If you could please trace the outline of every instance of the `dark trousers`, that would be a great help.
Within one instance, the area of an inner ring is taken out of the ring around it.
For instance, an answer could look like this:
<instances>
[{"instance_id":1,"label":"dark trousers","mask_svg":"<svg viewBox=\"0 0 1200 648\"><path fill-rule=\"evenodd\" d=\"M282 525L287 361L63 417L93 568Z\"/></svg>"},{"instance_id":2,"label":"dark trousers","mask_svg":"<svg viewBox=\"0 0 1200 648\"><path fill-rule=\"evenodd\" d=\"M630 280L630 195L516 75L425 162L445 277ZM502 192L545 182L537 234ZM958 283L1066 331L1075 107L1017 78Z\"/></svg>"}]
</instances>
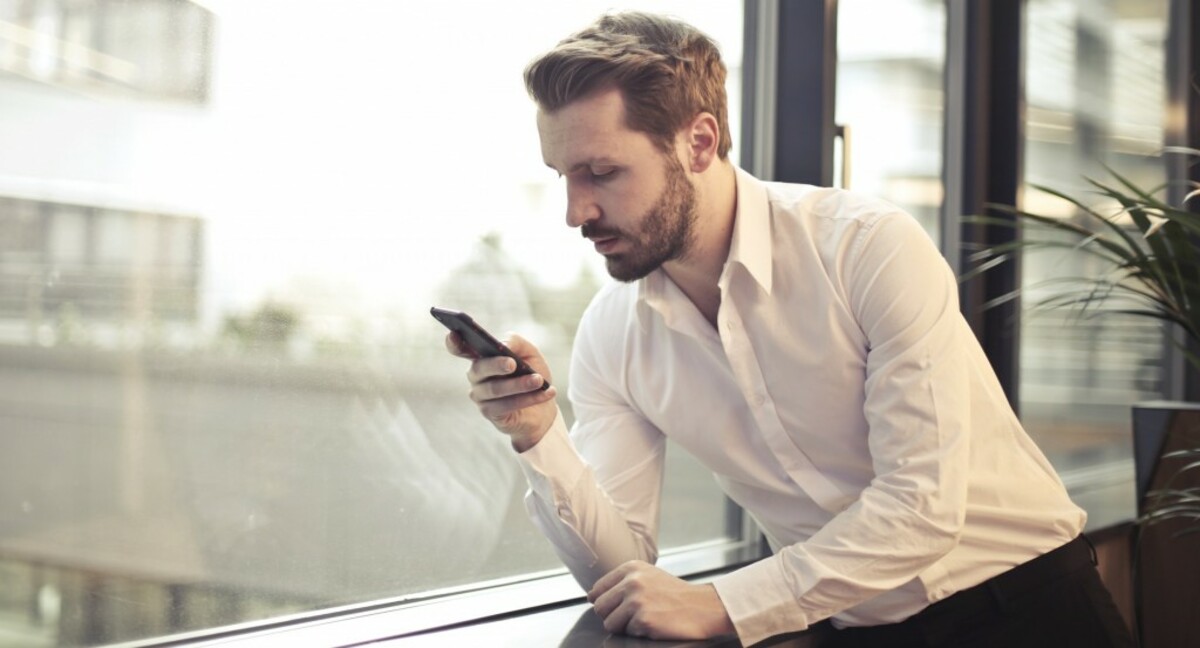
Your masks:
<instances>
[{"instance_id":1,"label":"dark trousers","mask_svg":"<svg viewBox=\"0 0 1200 648\"><path fill-rule=\"evenodd\" d=\"M969 589L964 590L936 603L901 623L836 631L821 648L903 648L934 647L975 648L1133 648L1134 642L1096 568L1094 550L1081 535L1067 544Z\"/></svg>"}]
</instances>

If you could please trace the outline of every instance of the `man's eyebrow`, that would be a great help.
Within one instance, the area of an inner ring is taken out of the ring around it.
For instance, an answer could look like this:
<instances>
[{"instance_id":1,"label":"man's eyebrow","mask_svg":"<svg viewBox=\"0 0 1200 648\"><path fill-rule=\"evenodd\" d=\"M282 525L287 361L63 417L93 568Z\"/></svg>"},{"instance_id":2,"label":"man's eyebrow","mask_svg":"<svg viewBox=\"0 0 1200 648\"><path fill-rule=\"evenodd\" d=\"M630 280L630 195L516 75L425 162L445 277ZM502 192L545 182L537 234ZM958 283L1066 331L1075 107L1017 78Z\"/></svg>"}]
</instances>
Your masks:
<instances>
[{"instance_id":1,"label":"man's eyebrow","mask_svg":"<svg viewBox=\"0 0 1200 648\"><path fill-rule=\"evenodd\" d=\"M618 166L617 161L607 156L590 158L577 163L570 168L566 173L569 174L586 167L595 166ZM559 169L549 162L544 162L547 167L557 172Z\"/></svg>"}]
</instances>

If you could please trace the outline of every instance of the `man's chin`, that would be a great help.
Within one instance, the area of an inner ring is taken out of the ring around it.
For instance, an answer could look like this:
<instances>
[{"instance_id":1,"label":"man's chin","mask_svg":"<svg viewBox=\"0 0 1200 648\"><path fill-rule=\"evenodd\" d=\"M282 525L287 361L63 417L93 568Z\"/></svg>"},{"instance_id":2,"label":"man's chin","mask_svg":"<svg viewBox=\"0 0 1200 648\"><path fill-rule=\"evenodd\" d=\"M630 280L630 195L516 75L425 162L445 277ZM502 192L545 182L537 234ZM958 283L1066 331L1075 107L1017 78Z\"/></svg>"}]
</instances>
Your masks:
<instances>
[{"instance_id":1,"label":"man's chin","mask_svg":"<svg viewBox=\"0 0 1200 648\"><path fill-rule=\"evenodd\" d=\"M635 264L625 255L613 255L606 257L606 267L609 274L613 279L626 283L630 283L645 278L662 264Z\"/></svg>"}]
</instances>

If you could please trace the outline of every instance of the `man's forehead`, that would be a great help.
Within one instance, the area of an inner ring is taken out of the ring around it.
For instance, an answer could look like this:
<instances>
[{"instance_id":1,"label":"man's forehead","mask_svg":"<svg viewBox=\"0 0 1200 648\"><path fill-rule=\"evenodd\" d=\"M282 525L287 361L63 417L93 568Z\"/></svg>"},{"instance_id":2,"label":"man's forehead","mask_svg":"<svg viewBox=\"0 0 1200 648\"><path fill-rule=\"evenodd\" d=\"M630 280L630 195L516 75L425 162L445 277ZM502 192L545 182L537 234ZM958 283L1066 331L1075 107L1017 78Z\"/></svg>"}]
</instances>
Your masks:
<instances>
[{"instance_id":1,"label":"man's forehead","mask_svg":"<svg viewBox=\"0 0 1200 648\"><path fill-rule=\"evenodd\" d=\"M619 92L593 93L551 111L539 108L537 115L538 128L542 135L569 136L578 136L591 134L610 135L626 130L624 104Z\"/></svg>"},{"instance_id":2,"label":"man's forehead","mask_svg":"<svg viewBox=\"0 0 1200 648\"><path fill-rule=\"evenodd\" d=\"M603 161L611 162L628 153L628 149L640 139L650 140L644 134L629 129L625 122L624 105L620 92L614 91L593 93L553 111L538 109L537 122L543 155L547 164L562 171L578 165Z\"/></svg>"}]
</instances>

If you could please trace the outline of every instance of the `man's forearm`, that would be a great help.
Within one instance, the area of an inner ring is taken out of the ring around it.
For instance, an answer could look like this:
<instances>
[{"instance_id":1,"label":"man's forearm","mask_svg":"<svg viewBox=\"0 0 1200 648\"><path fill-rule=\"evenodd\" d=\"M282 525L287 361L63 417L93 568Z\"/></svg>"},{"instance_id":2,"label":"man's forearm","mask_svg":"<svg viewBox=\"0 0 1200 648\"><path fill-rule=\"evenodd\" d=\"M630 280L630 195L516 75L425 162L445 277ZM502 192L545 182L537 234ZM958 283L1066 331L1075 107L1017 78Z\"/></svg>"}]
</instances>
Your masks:
<instances>
[{"instance_id":1,"label":"man's forearm","mask_svg":"<svg viewBox=\"0 0 1200 648\"><path fill-rule=\"evenodd\" d=\"M533 521L552 544L562 560L585 589L590 589L595 581L616 567L630 560L655 561L657 554L652 531L644 521L632 520L614 504L614 498L601 487L592 471L572 446L560 417L542 439L521 457L521 466L530 485L526 506ZM644 513L650 520L657 520L657 496Z\"/></svg>"}]
</instances>

